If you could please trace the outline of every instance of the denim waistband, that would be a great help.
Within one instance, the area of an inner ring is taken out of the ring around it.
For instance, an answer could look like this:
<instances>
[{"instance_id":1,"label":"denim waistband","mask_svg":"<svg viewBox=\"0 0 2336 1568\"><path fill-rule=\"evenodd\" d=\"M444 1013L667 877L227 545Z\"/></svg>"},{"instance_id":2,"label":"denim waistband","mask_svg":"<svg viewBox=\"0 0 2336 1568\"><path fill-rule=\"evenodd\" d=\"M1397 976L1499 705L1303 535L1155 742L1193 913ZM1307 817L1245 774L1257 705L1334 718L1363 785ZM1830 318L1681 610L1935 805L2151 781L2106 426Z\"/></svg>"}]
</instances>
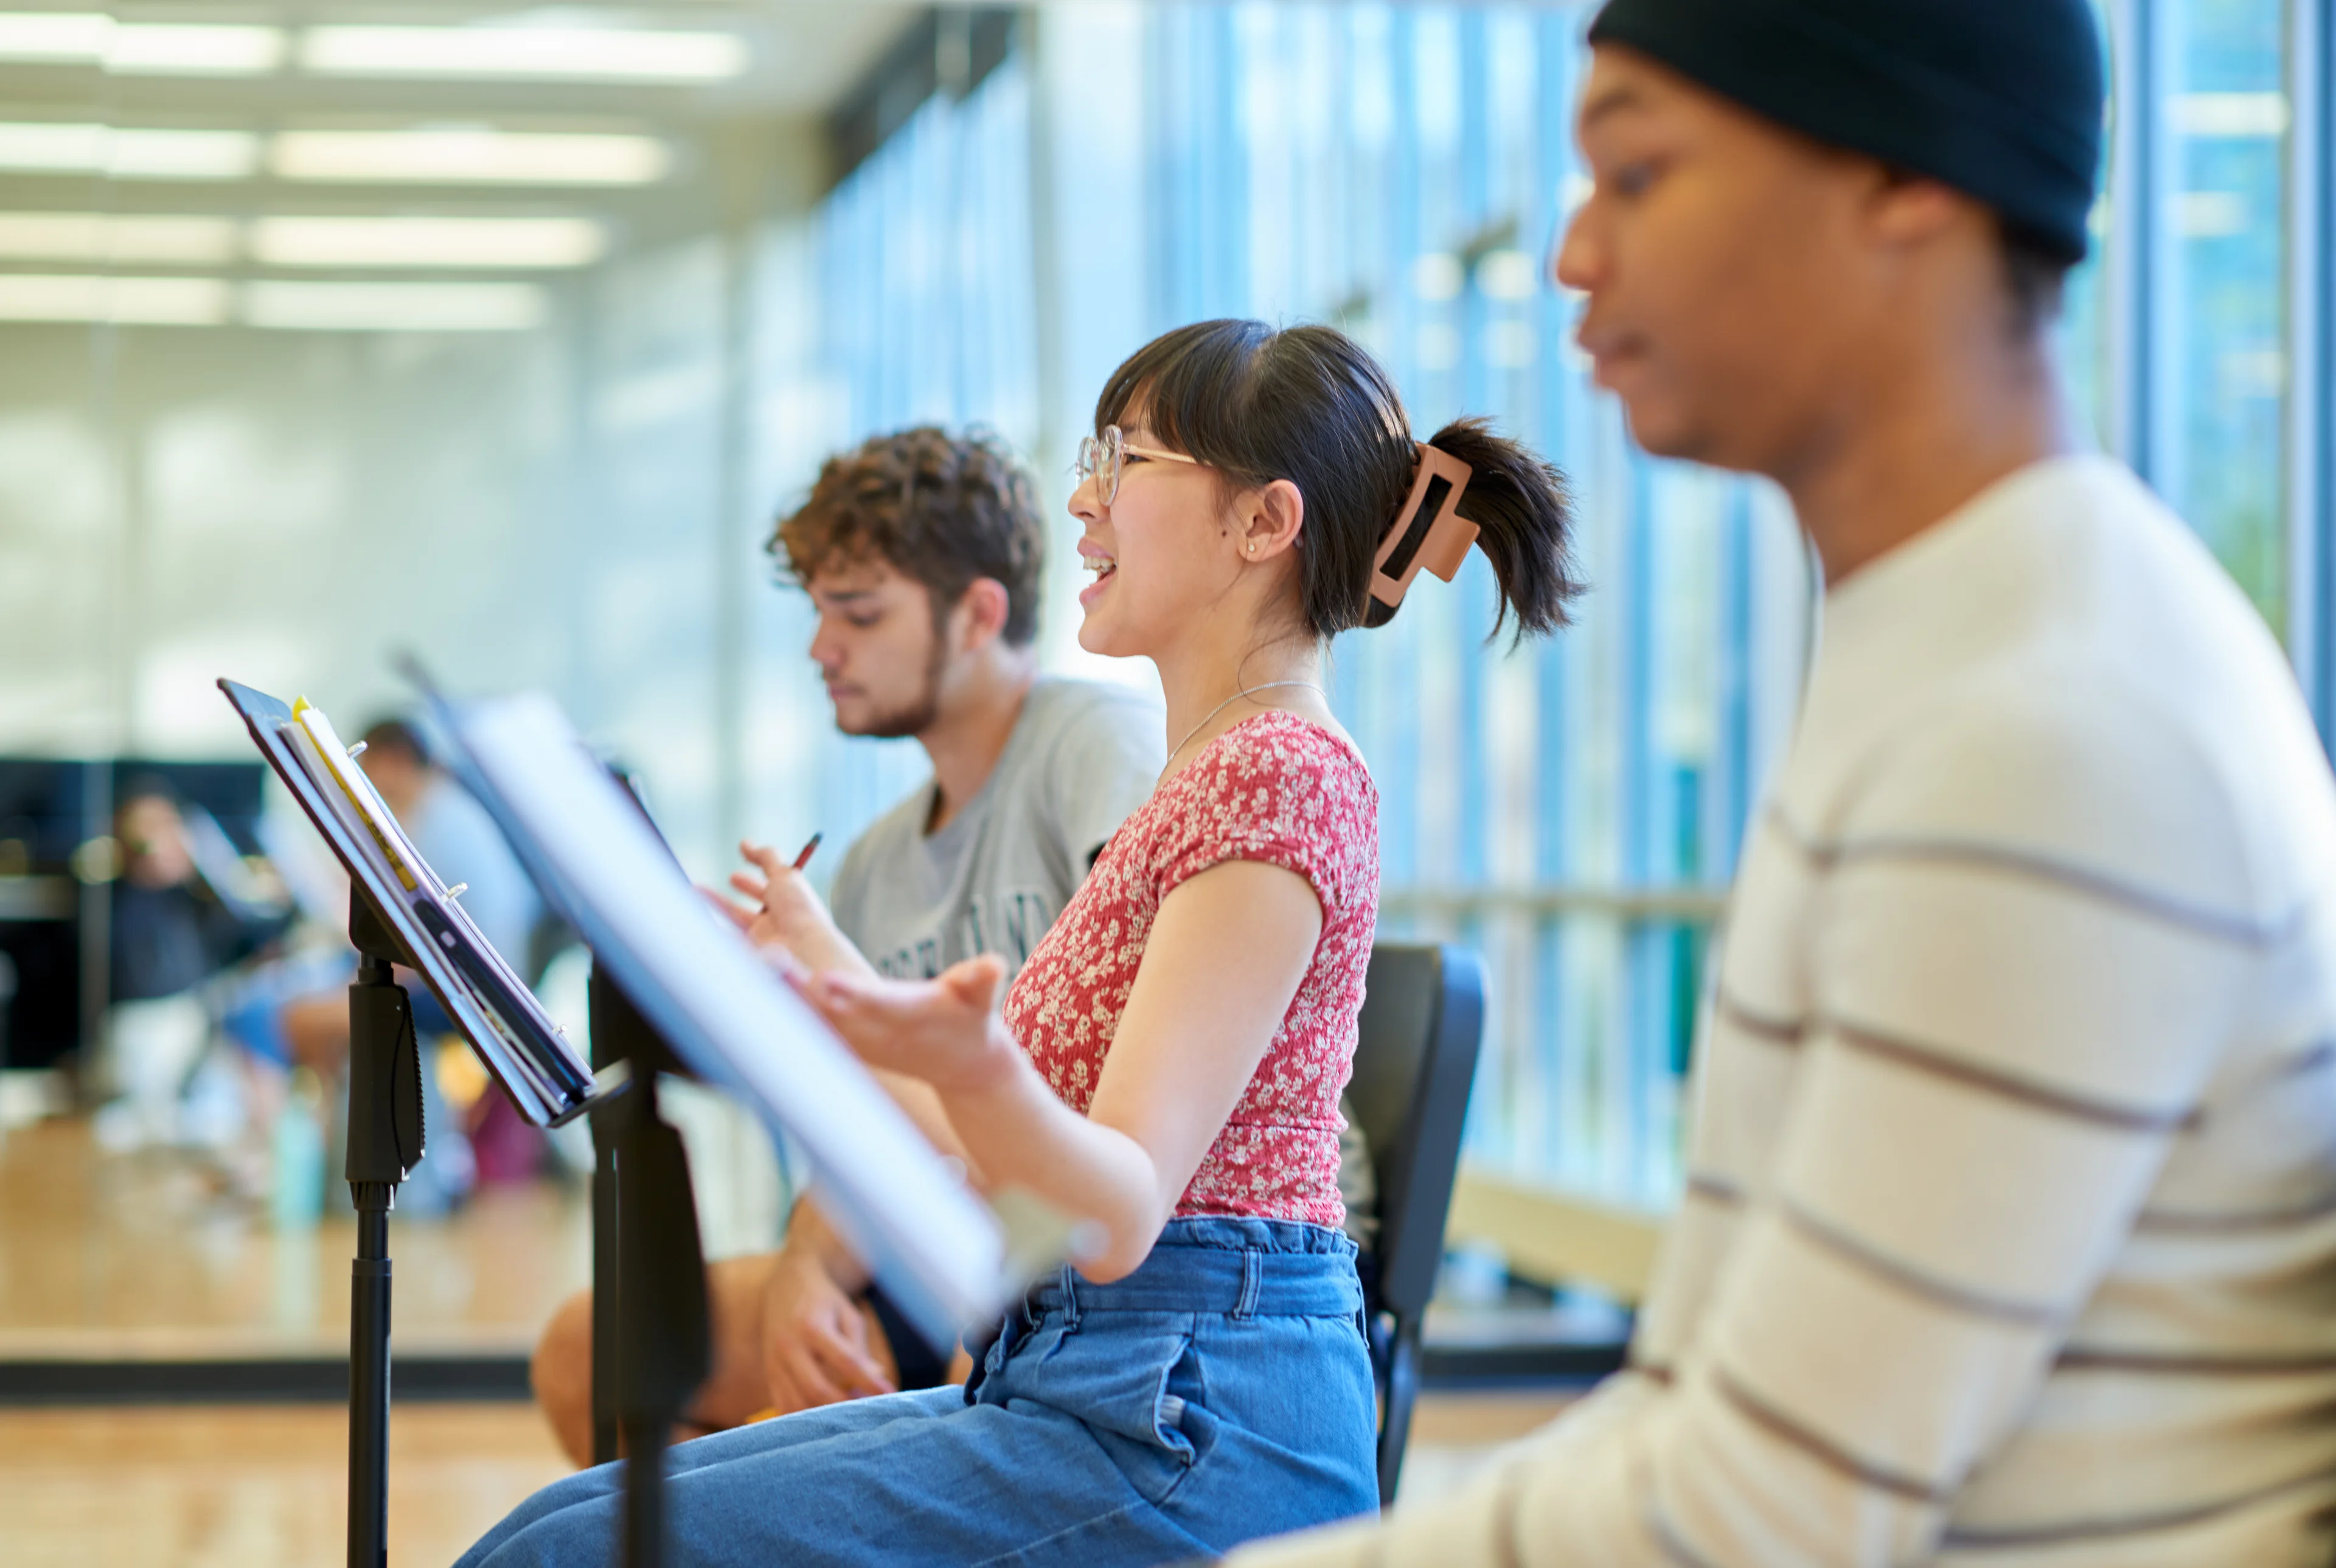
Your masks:
<instances>
[{"instance_id":1,"label":"denim waistband","mask_svg":"<svg viewBox=\"0 0 2336 1568\"><path fill-rule=\"evenodd\" d=\"M1261 1316L1348 1317L1362 1310L1363 1299L1354 1263L1357 1250L1352 1241L1338 1231L1300 1222L1210 1216L1171 1221L1145 1261L1126 1277L1104 1285L1088 1281L1068 1266L1030 1289L1023 1304L1030 1320L1058 1310L1073 1323L1086 1312L1219 1312L1237 1318Z\"/></svg>"}]
</instances>

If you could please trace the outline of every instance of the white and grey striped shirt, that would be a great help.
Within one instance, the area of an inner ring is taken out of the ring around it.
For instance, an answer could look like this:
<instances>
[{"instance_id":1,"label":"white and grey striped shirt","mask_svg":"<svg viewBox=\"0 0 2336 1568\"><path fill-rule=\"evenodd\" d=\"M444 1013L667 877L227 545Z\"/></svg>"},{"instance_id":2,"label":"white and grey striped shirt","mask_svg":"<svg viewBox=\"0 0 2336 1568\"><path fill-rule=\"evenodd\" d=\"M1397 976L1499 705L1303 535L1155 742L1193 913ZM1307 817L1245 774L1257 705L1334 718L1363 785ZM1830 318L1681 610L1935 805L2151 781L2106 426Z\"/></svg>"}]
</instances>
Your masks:
<instances>
[{"instance_id":1,"label":"white and grey striped shirt","mask_svg":"<svg viewBox=\"0 0 2336 1568\"><path fill-rule=\"evenodd\" d=\"M2200 544L2117 464L2086 456L2028 468L1837 588L1790 759L1748 842L1699 1059L1689 1181L1623 1373L1460 1495L1366 1527L1288 1540L1241 1561L1280 1565L1989 1564L1989 1568L2327 1564L2336 1470L2336 788L2278 647Z\"/></svg>"}]
</instances>

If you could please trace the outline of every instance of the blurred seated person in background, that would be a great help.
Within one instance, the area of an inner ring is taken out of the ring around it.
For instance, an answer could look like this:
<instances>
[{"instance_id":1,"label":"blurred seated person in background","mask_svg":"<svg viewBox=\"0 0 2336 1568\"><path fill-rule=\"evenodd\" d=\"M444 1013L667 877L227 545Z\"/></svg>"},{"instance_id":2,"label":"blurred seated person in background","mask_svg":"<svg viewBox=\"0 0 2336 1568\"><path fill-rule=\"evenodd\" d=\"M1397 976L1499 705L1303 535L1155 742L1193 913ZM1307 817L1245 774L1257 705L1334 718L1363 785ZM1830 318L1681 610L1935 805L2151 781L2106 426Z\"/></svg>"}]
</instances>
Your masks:
<instances>
[{"instance_id":1,"label":"blurred seated person in background","mask_svg":"<svg viewBox=\"0 0 2336 1568\"><path fill-rule=\"evenodd\" d=\"M544 907L534 885L487 811L433 758L420 732L404 720L389 717L364 731L358 763L425 860L451 885L462 885L459 901L474 923L523 979L534 979ZM423 1079L428 1154L400 1190L399 1212L409 1215L439 1213L468 1194L478 1181L521 1180L535 1174L544 1162L544 1140L477 1067L465 1045L446 1053L461 1088L474 1096L455 1114L435 1056L427 1057ZM281 1021L294 1057L337 1083L348 1046L346 990L338 986L297 998L285 1007ZM425 1045L455 1033L452 1021L420 979L401 967L398 976L412 998L416 1030Z\"/></svg>"},{"instance_id":2,"label":"blurred seated person in background","mask_svg":"<svg viewBox=\"0 0 2336 1568\"><path fill-rule=\"evenodd\" d=\"M2091 452L2066 398L2052 332L2065 272L2087 249L2106 107L2097 13L2085 0L1611 0L1595 22L1577 130L1593 185L1562 243L1556 278L1585 300L1579 337L1647 451L1776 479L1825 568L1824 627L1788 754L1748 830L1699 1049L1686 1178L1622 1373L1461 1489L1374 1522L1235 1555L1256 1568L1519 1568L1936 1564L2035 1568L2315 1568L2331 1561L2336 1481L2336 788L2290 664L2259 615L2193 533L2124 466Z\"/></svg>"},{"instance_id":3,"label":"blurred seated person in background","mask_svg":"<svg viewBox=\"0 0 2336 1568\"><path fill-rule=\"evenodd\" d=\"M466 884L459 901L472 922L522 978L530 978L532 943L544 910L538 891L491 816L451 774L435 764L420 733L407 722L391 717L365 730L358 762L415 847L449 884Z\"/></svg>"},{"instance_id":4,"label":"blurred seated person in background","mask_svg":"<svg viewBox=\"0 0 2336 1568\"><path fill-rule=\"evenodd\" d=\"M192 1130L182 1125L181 1094L212 1037L212 1013L201 990L216 975L258 951L285 930L286 917L251 910L212 889L200 874L177 794L164 779L151 776L132 781L116 805L113 833L121 859L110 899L109 1008L103 1027L102 1077L116 1097L100 1108L93 1129L101 1144L116 1150L175 1140Z\"/></svg>"},{"instance_id":5,"label":"blurred seated person in background","mask_svg":"<svg viewBox=\"0 0 2336 1568\"><path fill-rule=\"evenodd\" d=\"M461 902L466 913L521 979L532 984L550 955L543 942L545 929L565 930L548 919L540 893L490 815L458 781L434 762L419 731L400 719L378 721L364 733L360 764L419 851L450 885L463 884ZM442 1054L459 1076L437 1086L467 1099L461 1116L441 1118L448 1125L459 1121L478 1182L523 1181L540 1173L547 1154L545 1134L524 1119L501 1089L488 1080L466 1046ZM453 1024L423 985L409 983L416 1006L416 1027L443 1036L453 1034Z\"/></svg>"},{"instance_id":6,"label":"blurred seated person in background","mask_svg":"<svg viewBox=\"0 0 2336 1568\"><path fill-rule=\"evenodd\" d=\"M1000 441L922 427L873 439L827 462L803 505L780 523L769 545L785 574L809 595L817 618L811 650L844 735L917 740L933 776L874 823L844 853L832 889L834 926L884 974L921 980L977 954L995 954L1013 974L1063 909L1124 817L1149 794L1165 758L1159 705L1124 687L1040 677L1034 646L1046 545L1032 480ZM698 1433L868 1394L938 1386L951 1373L858 1271L809 1204L797 1204L780 1251L717 1261L708 1268L715 1366L688 1415ZM562 1304L534 1359L534 1388L561 1444L579 1465L590 1463L590 1292ZM749 849L766 875L792 870L774 850Z\"/></svg>"}]
</instances>

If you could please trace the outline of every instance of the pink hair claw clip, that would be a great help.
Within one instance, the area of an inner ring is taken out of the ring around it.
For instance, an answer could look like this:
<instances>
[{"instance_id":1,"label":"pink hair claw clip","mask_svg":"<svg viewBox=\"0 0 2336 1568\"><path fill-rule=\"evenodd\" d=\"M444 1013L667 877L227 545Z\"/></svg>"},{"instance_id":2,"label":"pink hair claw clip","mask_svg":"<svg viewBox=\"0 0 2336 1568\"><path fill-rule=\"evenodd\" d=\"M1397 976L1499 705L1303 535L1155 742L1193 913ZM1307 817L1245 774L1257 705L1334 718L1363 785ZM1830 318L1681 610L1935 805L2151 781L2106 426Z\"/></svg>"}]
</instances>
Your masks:
<instances>
[{"instance_id":1,"label":"pink hair claw clip","mask_svg":"<svg viewBox=\"0 0 2336 1568\"><path fill-rule=\"evenodd\" d=\"M1376 555L1366 609L1366 626L1377 628L1391 618L1418 572L1425 568L1447 583L1453 580L1479 532L1479 527L1458 514L1456 508L1473 476L1473 470L1458 458L1423 443L1416 447L1419 460L1412 487Z\"/></svg>"}]
</instances>

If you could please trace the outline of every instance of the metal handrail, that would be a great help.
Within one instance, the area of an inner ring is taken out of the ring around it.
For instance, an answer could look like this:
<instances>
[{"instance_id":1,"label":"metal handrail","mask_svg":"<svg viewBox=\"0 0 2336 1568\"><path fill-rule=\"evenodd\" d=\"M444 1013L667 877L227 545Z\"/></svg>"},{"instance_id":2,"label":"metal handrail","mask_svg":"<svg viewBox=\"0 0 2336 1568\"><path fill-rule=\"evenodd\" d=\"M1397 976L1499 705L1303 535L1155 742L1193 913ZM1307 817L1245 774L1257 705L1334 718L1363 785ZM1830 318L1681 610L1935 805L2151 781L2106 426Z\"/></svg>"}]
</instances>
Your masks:
<instances>
[{"instance_id":1,"label":"metal handrail","mask_svg":"<svg viewBox=\"0 0 2336 1568\"><path fill-rule=\"evenodd\" d=\"M1699 925L1716 924L1725 914L1728 894L1724 888L1704 885L1593 886L1575 884L1445 885L1416 884L1382 889L1380 899L1381 916L1453 918L1488 914L1538 917L1596 917L1639 922L1657 921Z\"/></svg>"}]
</instances>

